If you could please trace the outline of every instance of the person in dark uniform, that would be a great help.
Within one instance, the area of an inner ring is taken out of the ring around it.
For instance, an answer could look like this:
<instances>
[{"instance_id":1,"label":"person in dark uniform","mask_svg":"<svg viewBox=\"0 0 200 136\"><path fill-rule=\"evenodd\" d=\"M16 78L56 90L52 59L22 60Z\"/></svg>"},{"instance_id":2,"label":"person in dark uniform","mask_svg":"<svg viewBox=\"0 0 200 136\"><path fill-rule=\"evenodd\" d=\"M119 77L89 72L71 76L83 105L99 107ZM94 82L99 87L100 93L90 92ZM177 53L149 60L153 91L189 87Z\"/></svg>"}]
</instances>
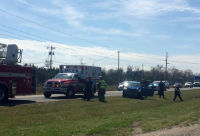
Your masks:
<instances>
[{"instance_id":1,"label":"person in dark uniform","mask_svg":"<svg viewBox=\"0 0 200 136\"><path fill-rule=\"evenodd\" d=\"M92 92L92 88L93 82L91 81L91 77L87 78L87 79L85 83L84 97L84 100L90 101Z\"/></svg>"},{"instance_id":2,"label":"person in dark uniform","mask_svg":"<svg viewBox=\"0 0 200 136\"><path fill-rule=\"evenodd\" d=\"M177 95L182 102L183 100L180 94L181 94L179 86L177 85L175 88L175 89L174 97L173 102L174 100L175 102Z\"/></svg>"},{"instance_id":3,"label":"person in dark uniform","mask_svg":"<svg viewBox=\"0 0 200 136\"><path fill-rule=\"evenodd\" d=\"M162 79L159 84L159 87L158 94L160 97L161 99L161 95L164 99L166 97L164 95L165 85L162 81Z\"/></svg>"},{"instance_id":4,"label":"person in dark uniform","mask_svg":"<svg viewBox=\"0 0 200 136\"><path fill-rule=\"evenodd\" d=\"M147 80L142 80L141 82L141 86L145 88L147 88L149 84Z\"/></svg>"},{"instance_id":5,"label":"person in dark uniform","mask_svg":"<svg viewBox=\"0 0 200 136\"><path fill-rule=\"evenodd\" d=\"M105 95L106 87L106 83L100 75L100 80L98 84L98 97L100 102L105 102Z\"/></svg>"}]
</instances>

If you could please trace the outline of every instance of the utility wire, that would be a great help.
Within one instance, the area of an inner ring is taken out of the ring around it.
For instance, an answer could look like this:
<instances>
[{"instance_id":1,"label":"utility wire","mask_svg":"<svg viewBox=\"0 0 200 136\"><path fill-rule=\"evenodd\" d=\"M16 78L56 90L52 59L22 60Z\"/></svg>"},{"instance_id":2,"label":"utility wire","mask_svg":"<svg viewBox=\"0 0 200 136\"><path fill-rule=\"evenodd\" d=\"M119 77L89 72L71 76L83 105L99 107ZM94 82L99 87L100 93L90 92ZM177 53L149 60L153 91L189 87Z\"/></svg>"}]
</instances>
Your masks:
<instances>
[{"instance_id":1,"label":"utility wire","mask_svg":"<svg viewBox=\"0 0 200 136\"><path fill-rule=\"evenodd\" d=\"M23 31L23 30L16 29L16 28L5 25L1 25L3 24L0 25L4 28L6 28L13 31L14 29L14 31L22 33L28 35L32 37L34 37L40 40L43 39L44 40L51 41L51 40L44 38L41 37L37 35Z\"/></svg>"},{"instance_id":2,"label":"utility wire","mask_svg":"<svg viewBox=\"0 0 200 136\"><path fill-rule=\"evenodd\" d=\"M179 63L183 64L181 63L192 64L200 64L200 63L191 62L183 61L169 60L172 62L181 64Z\"/></svg>"},{"instance_id":3,"label":"utility wire","mask_svg":"<svg viewBox=\"0 0 200 136\"><path fill-rule=\"evenodd\" d=\"M49 30L63 35L68 36L75 37L71 34L69 34L59 30L54 29L50 27L43 25L40 24L35 21L30 20L12 13L5 11L7 10L0 9L0 11L11 16L13 16L20 19L21 20L30 22L30 23L38 25L40 27L42 27ZM10 26L0 25L5 27L9 29L11 29L22 33L24 34L18 34L16 35L21 35L21 36L35 40L37 39L38 41L38 39L42 40L40 39L44 39L46 38L42 38L37 35L28 33L24 31L9 27ZM171 60L171 62L178 63L196 64L200 64L200 63L196 63L183 61L177 61ZM8 33L8 34L18 38L17 36L10 32L6 30L2 30L7 33ZM90 41L86 39L81 38L77 38L84 41L87 41L89 43L96 44L92 41ZM141 55L135 54L134 56L145 58L148 57L144 55ZM159 60L161 60L155 56L156 57L152 56L148 56L149 57L147 58L151 58ZM97 61L100 61L105 59L109 56L106 56L99 60L95 60ZM38 38L33 38L33 37L37 37ZM25 34L27 35L22 35Z\"/></svg>"},{"instance_id":4,"label":"utility wire","mask_svg":"<svg viewBox=\"0 0 200 136\"><path fill-rule=\"evenodd\" d=\"M64 35L70 37L68 36L73 37L74 37L80 40L85 41L89 43L97 45L96 44L96 43L92 41L85 39L75 36L74 36L71 34L69 34L65 32L58 30L54 29L54 28L39 24L38 22L28 19L25 18L12 13L5 11L7 10L0 9L0 11L8 15L13 16L21 20L29 22L33 24L35 24L42 28L44 28L56 33Z\"/></svg>"},{"instance_id":5,"label":"utility wire","mask_svg":"<svg viewBox=\"0 0 200 136\"><path fill-rule=\"evenodd\" d=\"M15 37L17 36L15 35L26 38L33 40L39 40L37 39L36 39L28 35L22 34L15 34L12 32L5 30L7 29L1 28L0 29L0 30L5 32L9 34L14 36ZM19 38L19 37L18 36L18 38Z\"/></svg>"}]
</instances>

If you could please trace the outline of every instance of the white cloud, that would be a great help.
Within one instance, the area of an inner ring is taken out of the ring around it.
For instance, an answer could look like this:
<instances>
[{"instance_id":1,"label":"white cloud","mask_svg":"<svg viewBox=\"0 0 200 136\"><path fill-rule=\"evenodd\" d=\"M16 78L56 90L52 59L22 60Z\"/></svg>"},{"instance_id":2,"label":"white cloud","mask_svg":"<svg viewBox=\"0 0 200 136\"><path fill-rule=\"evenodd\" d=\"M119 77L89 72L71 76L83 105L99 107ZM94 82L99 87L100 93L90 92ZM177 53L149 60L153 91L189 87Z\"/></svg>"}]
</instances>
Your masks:
<instances>
[{"instance_id":1,"label":"white cloud","mask_svg":"<svg viewBox=\"0 0 200 136\"><path fill-rule=\"evenodd\" d=\"M53 9L52 7L42 6L31 5L31 9L36 12L39 12L44 14L49 15L60 18L66 20L66 22L70 25L75 26L79 26L81 23L82 19L86 18L85 17L84 13L80 11L74 7L67 3L59 0L54 0L50 2L53 4Z\"/></svg>"},{"instance_id":2,"label":"white cloud","mask_svg":"<svg viewBox=\"0 0 200 136\"><path fill-rule=\"evenodd\" d=\"M134 29L131 33L130 31L128 32L121 29L116 28L104 29L96 27L89 26L85 26L83 25L79 27L80 29L80 30L84 31L88 31L102 34L107 35L121 36L130 37L138 37L143 36L149 34L149 32L147 31L134 31Z\"/></svg>"},{"instance_id":3,"label":"white cloud","mask_svg":"<svg viewBox=\"0 0 200 136\"><path fill-rule=\"evenodd\" d=\"M115 13L120 15L118 16L134 16L140 18L152 17L160 15L163 15L169 12L190 12L199 14L200 13L200 9L190 6L189 1L187 0L113 0L109 1L96 3L96 7L105 9L107 11L110 13Z\"/></svg>"},{"instance_id":4,"label":"white cloud","mask_svg":"<svg viewBox=\"0 0 200 136\"><path fill-rule=\"evenodd\" d=\"M23 55L23 63L35 63L35 64L40 66L44 66L44 62L48 55L48 53L47 46L52 45L57 48L55 50L54 62L54 66L58 66L60 64L80 64L80 60L83 59L83 62L87 64L88 65L95 65L107 68L117 68L117 50L113 50L97 46L91 47L83 47L75 45L66 45L57 43L47 42L41 42L28 40L24 40L10 39L0 38L1 43L11 44L12 43L16 44L21 48L24 50ZM120 55L120 66L124 68L125 68L129 65L136 66L140 66L144 64L146 70L151 68L151 66L155 66L159 64L164 66L164 56L153 55L149 54L142 54L138 53L128 52L127 53L121 52ZM169 62L171 59L170 65L172 66L174 65L178 67L178 68L185 69L191 68L194 72L198 72L199 74L199 68L200 64L192 65L185 63L181 63L185 61L189 62L194 63L198 62L200 56L198 55L187 56L185 55L179 55L175 56L170 56ZM180 61L180 63L179 63L173 62L173 60Z\"/></svg>"},{"instance_id":5,"label":"white cloud","mask_svg":"<svg viewBox=\"0 0 200 136\"><path fill-rule=\"evenodd\" d=\"M180 22L185 22L198 21L200 20L200 17L196 16L197 17L194 16L192 17L180 17L172 20L171 22L175 23Z\"/></svg>"},{"instance_id":6,"label":"white cloud","mask_svg":"<svg viewBox=\"0 0 200 136\"><path fill-rule=\"evenodd\" d=\"M175 48L180 49L191 49L193 47L190 45L178 45L180 46L176 46Z\"/></svg>"},{"instance_id":7,"label":"white cloud","mask_svg":"<svg viewBox=\"0 0 200 136\"><path fill-rule=\"evenodd\" d=\"M191 25L188 25L189 28L196 29L200 29L200 24L195 24Z\"/></svg>"},{"instance_id":8,"label":"white cloud","mask_svg":"<svg viewBox=\"0 0 200 136\"><path fill-rule=\"evenodd\" d=\"M169 12L184 12L188 11L189 12L200 13L200 10L195 8L190 7L187 1L185 0L164 0L166 1L160 0L129 0L124 3L124 8L127 14L132 16L141 17L149 17L153 16L162 15Z\"/></svg>"},{"instance_id":9,"label":"white cloud","mask_svg":"<svg viewBox=\"0 0 200 136\"><path fill-rule=\"evenodd\" d=\"M194 72L196 73L200 73L199 66L200 68L200 64L199 61L200 55L196 54L197 55L174 55L170 56L169 61L170 62L170 66L174 66L179 69L183 70L190 69Z\"/></svg>"},{"instance_id":10,"label":"white cloud","mask_svg":"<svg viewBox=\"0 0 200 136\"><path fill-rule=\"evenodd\" d=\"M62 11L64 15L64 17L68 22L68 23L72 25L79 26L81 21L81 20L85 18L85 15L77 10L73 7L68 5L65 5L65 8L63 8L63 11Z\"/></svg>"}]
</instances>

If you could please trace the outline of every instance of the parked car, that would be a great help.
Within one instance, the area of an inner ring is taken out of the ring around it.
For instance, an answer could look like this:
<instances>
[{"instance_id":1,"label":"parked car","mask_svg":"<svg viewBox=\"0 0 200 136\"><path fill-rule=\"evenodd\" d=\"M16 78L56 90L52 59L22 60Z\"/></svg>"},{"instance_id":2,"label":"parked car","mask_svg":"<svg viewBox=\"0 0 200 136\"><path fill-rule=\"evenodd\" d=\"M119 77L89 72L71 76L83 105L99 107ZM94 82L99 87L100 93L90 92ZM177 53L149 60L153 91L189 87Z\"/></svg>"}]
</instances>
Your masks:
<instances>
[{"instance_id":1,"label":"parked car","mask_svg":"<svg viewBox=\"0 0 200 136\"><path fill-rule=\"evenodd\" d=\"M192 88L193 88L193 84L190 82L186 82L184 86L185 88L189 88L187 87Z\"/></svg>"},{"instance_id":2,"label":"parked car","mask_svg":"<svg viewBox=\"0 0 200 136\"><path fill-rule=\"evenodd\" d=\"M194 82L193 85L195 87L200 87L200 82Z\"/></svg>"},{"instance_id":3,"label":"parked car","mask_svg":"<svg viewBox=\"0 0 200 136\"><path fill-rule=\"evenodd\" d=\"M153 87L155 91L158 91L159 87L159 85L160 81L154 81L152 84L152 89Z\"/></svg>"},{"instance_id":4,"label":"parked car","mask_svg":"<svg viewBox=\"0 0 200 136\"><path fill-rule=\"evenodd\" d=\"M169 89L170 87L170 85L168 81L163 81L163 82L165 85L166 89Z\"/></svg>"},{"instance_id":5,"label":"parked car","mask_svg":"<svg viewBox=\"0 0 200 136\"><path fill-rule=\"evenodd\" d=\"M174 89L176 87L183 88L183 84L181 83L177 82L173 85Z\"/></svg>"},{"instance_id":6,"label":"parked car","mask_svg":"<svg viewBox=\"0 0 200 136\"><path fill-rule=\"evenodd\" d=\"M142 98L143 96L147 97L149 96L153 96L154 94L154 90L151 86L143 87L142 87L140 82L132 81L127 81L123 89L123 94L122 92L123 97L137 97Z\"/></svg>"},{"instance_id":7,"label":"parked car","mask_svg":"<svg viewBox=\"0 0 200 136\"><path fill-rule=\"evenodd\" d=\"M118 87L118 91L122 91L124 87L124 83L125 85L127 81L122 81L124 82L119 83Z\"/></svg>"},{"instance_id":8,"label":"parked car","mask_svg":"<svg viewBox=\"0 0 200 136\"><path fill-rule=\"evenodd\" d=\"M156 92L157 90L158 92L159 86L160 81L154 81L152 85L152 86ZM163 82L165 85L165 90L164 91L168 90L166 89L169 88L169 83L167 81L163 81Z\"/></svg>"}]
</instances>

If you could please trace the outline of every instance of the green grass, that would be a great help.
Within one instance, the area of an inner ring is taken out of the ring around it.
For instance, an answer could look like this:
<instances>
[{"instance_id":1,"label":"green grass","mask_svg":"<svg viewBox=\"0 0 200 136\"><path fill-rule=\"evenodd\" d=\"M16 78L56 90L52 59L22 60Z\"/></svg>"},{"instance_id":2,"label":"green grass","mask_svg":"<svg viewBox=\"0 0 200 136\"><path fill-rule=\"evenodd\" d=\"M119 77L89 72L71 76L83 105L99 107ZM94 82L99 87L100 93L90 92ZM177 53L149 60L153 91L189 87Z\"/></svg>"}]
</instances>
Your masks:
<instances>
[{"instance_id":1,"label":"green grass","mask_svg":"<svg viewBox=\"0 0 200 136\"><path fill-rule=\"evenodd\" d=\"M147 132L176 125L183 124L187 125L196 121L200 120L200 90L195 91L184 91L182 95L183 95L184 102L173 102L172 100L173 96L173 92L166 93L167 100L161 99L156 95L145 100L132 99L119 97L107 97L107 103L101 103L96 99L94 99L90 102L86 102L79 99L73 100L68 100L57 102L41 103L26 105L20 105L13 107L0 107L0 136L69 136L73 135L78 136L92 135L90 136L121 136L130 135L133 130L132 125L133 123L138 122L145 133Z\"/></svg>"}]
</instances>

